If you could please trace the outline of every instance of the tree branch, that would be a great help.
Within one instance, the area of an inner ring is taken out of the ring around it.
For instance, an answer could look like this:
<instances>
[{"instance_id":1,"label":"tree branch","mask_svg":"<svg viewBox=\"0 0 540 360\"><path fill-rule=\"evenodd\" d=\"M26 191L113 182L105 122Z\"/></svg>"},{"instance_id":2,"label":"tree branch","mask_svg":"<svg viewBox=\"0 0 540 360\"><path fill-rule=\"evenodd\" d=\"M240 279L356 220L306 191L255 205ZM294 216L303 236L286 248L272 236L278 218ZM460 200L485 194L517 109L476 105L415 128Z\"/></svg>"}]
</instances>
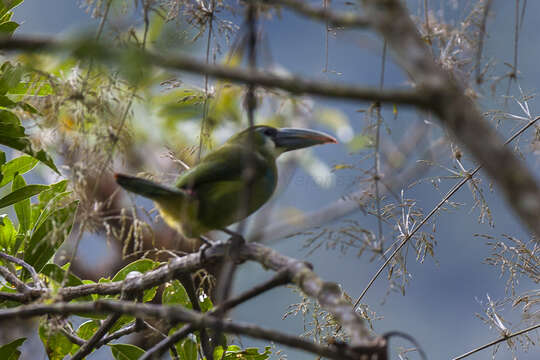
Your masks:
<instances>
[{"instance_id":1,"label":"tree branch","mask_svg":"<svg viewBox=\"0 0 540 360\"><path fill-rule=\"evenodd\" d=\"M135 56L141 56L141 60L160 67L183 71L196 74L205 74L212 77L241 83L252 84L268 88L279 88L298 95L309 94L332 98L337 98L356 101L379 101L397 104L414 105L424 108L429 106L426 98L420 91L408 90L388 90L382 91L372 88L310 80L301 77L288 75L281 75L265 71L257 70L250 71L225 65L207 64L199 59L187 56L162 55L139 49L132 49ZM75 50L72 55L81 57L95 56L103 59L119 59L122 52L106 46L99 45L92 41L66 42L57 41L46 38L14 37L0 39L0 49L6 50L21 50L33 52L41 50L56 51ZM86 46L92 47L92 51L76 51Z\"/></svg>"},{"instance_id":2,"label":"tree branch","mask_svg":"<svg viewBox=\"0 0 540 360\"><path fill-rule=\"evenodd\" d=\"M456 82L452 76L435 63L425 43L420 36L407 11L398 0L362 0L367 16L372 20L374 28L382 34L395 54L395 60L400 64L423 91L432 111L439 117L441 123L454 134L457 140L464 144L502 190L507 202L533 233L540 238L540 222L537 217L540 212L540 189L533 174L513 153L511 149L506 148L497 133L477 110L475 105L465 94L465 90ZM480 135L483 141L478 141Z\"/></svg>"},{"instance_id":3,"label":"tree branch","mask_svg":"<svg viewBox=\"0 0 540 360\"><path fill-rule=\"evenodd\" d=\"M93 302L42 304L25 305L15 308L0 310L0 320L21 319L49 314L62 315L69 315L79 313L110 314L114 316L129 315L139 318L149 317L165 319L172 323L184 322L193 324L197 328L214 327L220 325L225 332L238 334L275 342L314 353L332 359L347 359L352 360L357 359L362 355L376 355L381 356L386 353L386 341L382 338L365 345L351 346L344 344L337 346L332 345L327 347L293 336L281 333L277 331L265 329L251 324L219 320L211 316L201 314L187 309L181 306L165 306L150 304L143 304L123 301L98 300Z\"/></svg>"}]
</instances>

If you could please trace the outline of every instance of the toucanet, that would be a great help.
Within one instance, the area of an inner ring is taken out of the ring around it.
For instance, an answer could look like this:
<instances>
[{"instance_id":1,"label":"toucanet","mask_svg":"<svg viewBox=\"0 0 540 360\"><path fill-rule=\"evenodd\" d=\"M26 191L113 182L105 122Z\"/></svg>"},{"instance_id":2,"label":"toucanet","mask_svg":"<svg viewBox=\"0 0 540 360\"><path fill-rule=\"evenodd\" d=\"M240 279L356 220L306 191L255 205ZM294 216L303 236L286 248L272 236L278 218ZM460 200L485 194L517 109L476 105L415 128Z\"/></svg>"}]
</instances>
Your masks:
<instances>
[{"instance_id":1,"label":"toucanet","mask_svg":"<svg viewBox=\"0 0 540 360\"><path fill-rule=\"evenodd\" d=\"M275 158L285 152L327 143L337 143L336 139L322 132L307 129L287 128L277 128L259 125L242 131L234 135L221 146L208 154L195 166L180 175L174 186L167 186L142 178L115 173L117 183L125 189L153 200L166 222L189 238L195 238L209 231L222 229L249 216L269 200L276 188L278 176Z\"/></svg>"}]
</instances>

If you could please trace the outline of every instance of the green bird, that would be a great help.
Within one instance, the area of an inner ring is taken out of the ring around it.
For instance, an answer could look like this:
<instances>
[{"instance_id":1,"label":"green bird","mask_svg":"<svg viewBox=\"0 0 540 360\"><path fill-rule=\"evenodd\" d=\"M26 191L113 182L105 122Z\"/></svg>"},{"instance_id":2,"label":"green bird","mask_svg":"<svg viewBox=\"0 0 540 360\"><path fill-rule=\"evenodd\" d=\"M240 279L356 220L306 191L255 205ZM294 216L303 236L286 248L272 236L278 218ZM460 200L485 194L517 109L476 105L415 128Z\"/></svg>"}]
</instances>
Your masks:
<instances>
[{"instance_id":1,"label":"green bird","mask_svg":"<svg viewBox=\"0 0 540 360\"><path fill-rule=\"evenodd\" d=\"M122 174L115 174L117 183L125 189L153 200L165 221L171 226L188 238L197 238L208 231L222 229L249 216L270 199L276 187L278 176L276 164L277 157L285 152L326 143L337 143L336 139L322 132L304 129L286 128L276 128L268 126L255 126L235 134L221 146L208 154L195 166L180 175L174 187L160 184L149 180Z\"/></svg>"}]
</instances>

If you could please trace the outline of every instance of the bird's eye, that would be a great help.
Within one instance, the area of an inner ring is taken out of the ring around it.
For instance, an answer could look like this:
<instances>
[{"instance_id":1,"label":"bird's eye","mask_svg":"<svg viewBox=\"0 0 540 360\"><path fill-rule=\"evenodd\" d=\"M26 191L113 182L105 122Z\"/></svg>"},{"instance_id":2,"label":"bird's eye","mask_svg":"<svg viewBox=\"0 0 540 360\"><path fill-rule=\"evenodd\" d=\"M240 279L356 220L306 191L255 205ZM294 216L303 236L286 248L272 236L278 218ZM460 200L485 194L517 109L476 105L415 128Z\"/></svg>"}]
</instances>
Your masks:
<instances>
[{"instance_id":1,"label":"bird's eye","mask_svg":"<svg viewBox=\"0 0 540 360\"><path fill-rule=\"evenodd\" d=\"M264 133L267 136L273 136L275 132L274 129L269 128L265 130Z\"/></svg>"}]
</instances>

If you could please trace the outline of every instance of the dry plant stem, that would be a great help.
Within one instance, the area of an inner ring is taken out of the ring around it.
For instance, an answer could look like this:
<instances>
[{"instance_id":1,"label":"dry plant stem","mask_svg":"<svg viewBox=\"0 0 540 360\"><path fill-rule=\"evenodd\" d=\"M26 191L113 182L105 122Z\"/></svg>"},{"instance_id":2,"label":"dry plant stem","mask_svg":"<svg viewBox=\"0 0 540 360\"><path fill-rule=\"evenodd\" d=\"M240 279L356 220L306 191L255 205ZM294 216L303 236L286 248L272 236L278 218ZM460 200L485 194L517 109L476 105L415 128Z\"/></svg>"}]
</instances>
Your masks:
<instances>
[{"instance_id":1,"label":"dry plant stem","mask_svg":"<svg viewBox=\"0 0 540 360\"><path fill-rule=\"evenodd\" d=\"M134 86L131 92L120 119L120 124L116 132L109 150L109 156L103 164L100 170L97 174L97 179L95 180L94 187L92 193L93 194L92 198L94 198L99 185L103 174L109 165L112 160L114 154L114 150L117 145L126 122L132 105L138 89L138 86ZM144 31L143 40L140 48L144 51L146 48L146 43L149 26L150 25L149 18L149 2L144 7ZM74 252L78 251L75 248Z\"/></svg>"},{"instance_id":2,"label":"dry plant stem","mask_svg":"<svg viewBox=\"0 0 540 360\"><path fill-rule=\"evenodd\" d=\"M425 43L421 38L407 11L399 0L362 0L367 15L372 19L374 28L385 38L390 48L394 51L396 60L423 91L429 102L431 110L437 115L440 121L460 142L464 144L502 191L507 203L534 234L540 237L540 223L537 218L540 211L540 188L530 170L505 146L495 130L481 115L474 104L465 94L465 90L456 82L452 76L435 63ZM478 134L482 134L483 141L478 141Z\"/></svg>"},{"instance_id":3,"label":"dry plant stem","mask_svg":"<svg viewBox=\"0 0 540 360\"><path fill-rule=\"evenodd\" d=\"M478 172L483 166L479 166L470 173L466 174L463 179L452 187L443 198L430 212L401 242L371 279L354 304L354 309L355 309L378 277L394 257L409 240L440 208L452 196ZM505 145L511 142L539 120L540 116L529 122L519 130L504 143Z\"/></svg>"},{"instance_id":4,"label":"dry plant stem","mask_svg":"<svg viewBox=\"0 0 540 360\"><path fill-rule=\"evenodd\" d=\"M329 48L329 34L330 30L329 23L328 19L325 19L325 65L323 71L323 72L327 73L328 72L328 68ZM330 0L323 0L323 8L325 12L328 11L328 1Z\"/></svg>"},{"instance_id":5,"label":"dry plant stem","mask_svg":"<svg viewBox=\"0 0 540 360\"><path fill-rule=\"evenodd\" d=\"M540 328L540 323L539 323L522 330L516 332L502 337L498 339L483 345L479 347L461 355L452 359L453 360L458 360L463 359L475 353L480 351L497 344L501 342L506 341L516 336L518 336L530 331Z\"/></svg>"},{"instance_id":6,"label":"dry plant stem","mask_svg":"<svg viewBox=\"0 0 540 360\"><path fill-rule=\"evenodd\" d=\"M484 46L484 42L486 34L486 29L487 19L489 15L490 7L491 9L492 0L486 0L484 6L482 19L480 24L478 45L475 62L476 74L476 82L479 84L483 82L483 74L480 68L481 66L482 55Z\"/></svg>"},{"instance_id":7,"label":"dry plant stem","mask_svg":"<svg viewBox=\"0 0 540 360\"><path fill-rule=\"evenodd\" d=\"M383 234L381 212L381 197L379 185L381 179L380 162L380 129L382 121L381 108L382 104L379 102L375 104L376 108L375 108L377 120L376 127L375 147L374 166L375 171L374 180L376 201L376 205L378 228L378 240L381 247L381 252L383 249ZM386 58L386 53L387 47L386 40L383 44L383 50L381 62L381 71L379 85L379 89L382 91L384 83L384 77Z\"/></svg>"},{"instance_id":8,"label":"dry plant stem","mask_svg":"<svg viewBox=\"0 0 540 360\"><path fill-rule=\"evenodd\" d=\"M96 33L95 39L97 42L100 38L103 32L107 17L110 10L112 4L112 0L108 0L104 12ZM90 59L87 72L84 80L82 86L81 92L84 94L85 91L90 77L94 62L94 59Z\"/></svg>"},{"instance_id":9,"label":"dry plant stem","mask_svg":"<svg viewBox=\"0 0 540 360\"><path fill-rule=\"evenodd\" d=\"M226 311L257 296L278 286L284 285L290 281L288 271L280 271L270 280L262 284L256 286L236 297L228 300L218 306L206 315L214 315L220 311ZM187 324L177 331L155 345L144 354L139 360L158 359L166 350L197 329L191 324Z\"/></svg>"},{"instance_id":10,"label":"dry plant stem","mask_svg":"<svg viewBox=\"0 0 540 360\"><path fill-rule=\"evenodd\" d=\"M311 80L296 76L286 75L279 75L261 70L249 71L225 65L213 64L206 64L198 59L187 56L165 56L147 51L141 51L141 56L146 55L149 62L157 66L197 74L207 74L212 77L228 80L234 82L253 84L268 88L278 88L297 95L310 94L330 98L336 98L355 101L378 101L392 103L399 105L415 105L425 109L429 108L430 104L428 99L421 89L413 90L400 89L380 91L374 88L355 86ZM66 50L77 46L77 43L61 42L45 38L23 37L14 37L7 39L0 39L0 49L7 50L21 50L34 52L39 50L58 51ZM121 54L110 48L101 48L110 57Z\"/></svg>"},{"instance_id":11,"label":"dry plant stem","mask_svg":"<svg viewBox=\"0 0 540 360\"><path fill-rule=\"evenodd\" d=\"M203 150L204 144L204 140L206 136L206 127L208 112L208 99L209 95L208 90L208 76L209 75L205 74L204 79L204 88L205 96L203 104L203 114L200 131L200 135L199 148L197 154L197 161L200 161ZM214 16L215 0L212 0L210 6L208 22L208 34L206 48L206 56L205 61L207 65L209 63L213 25Z\"/></svg>"},{"instance_id":12,"label":"dry plant stem","mask_svg":"<svg viewBox=\"0 0 540 360\"><path fill-rule=\"evenodd\" d=\"M352 28L366 28L370 26L370 21L367 17L359 15L353 11L347 12L335 12L326 7L320 8L312 6L303 1L297 0L258 0L269 5L282 5L297 13L313 19L323 21L330 25L339 27Z\"/></svg>"},{"instance_id":13,"label":"dry plant stem","mask_svg":"<svg viewBox=\"0 0 540 360\"><path fill-rule=\"evenodd\" d=\"M318 354L322 356L334 359L357 359L363 354L384 354L386 350L386 342L382 338L371 344L355 346L349 346L345 345L341 348L326 347L302 339L297 336L288 335L249 324L237 322L222 321L212 317L188 310L181 306L169 306L165 307L160 305L135 303L128 301L97 300L93 302L42 304L25 305L18 308L13 308L0 311L0 320L21 319L49 314L60 315L68 315L78 313L110 314L114 316L129 315L136 317L149 317L167 319L172 323L185 322L194 324L196 328L209 327L215 327L219 321L225 332L245 335L256 338L272 341Z\"/></svg>"},{"instance_id":14,"label":"dry plant stem","mask_svg":"<svg viewBox=\"0 0 540 360\"><path fill-rule=\"evenodd\" d=\"M515 14L514 35L514 47L513 66L514 78L518 77L517 76L518 70L518 52L519 54L518 47L519 42L520 20L519 15L520 1L516 0L515 10Z\"/></svg>"}]
</instances>

